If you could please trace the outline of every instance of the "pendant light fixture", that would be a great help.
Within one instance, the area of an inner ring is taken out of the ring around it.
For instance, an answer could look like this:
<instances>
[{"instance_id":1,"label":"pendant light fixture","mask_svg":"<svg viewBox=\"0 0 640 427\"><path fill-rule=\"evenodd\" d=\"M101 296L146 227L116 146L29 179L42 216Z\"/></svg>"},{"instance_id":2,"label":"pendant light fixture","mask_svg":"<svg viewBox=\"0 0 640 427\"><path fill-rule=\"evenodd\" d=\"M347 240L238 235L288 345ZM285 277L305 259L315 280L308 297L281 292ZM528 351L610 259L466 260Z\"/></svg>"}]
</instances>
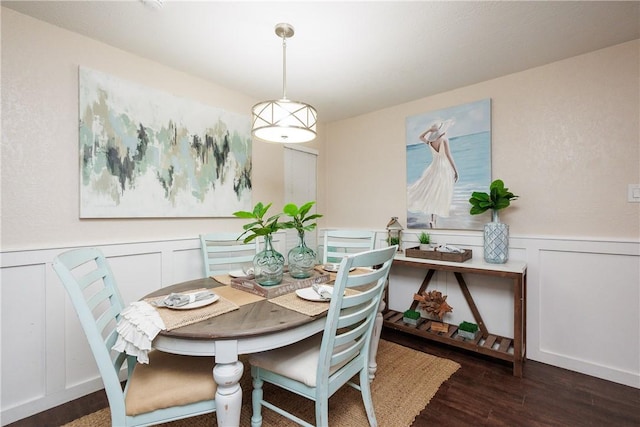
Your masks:
<instances>
[{"instance_id":1,"label":"pendant light fixture","mask_svg":"<svg viewBox=\"0 0 640 427\"><path fill-rule=\"evenodd\" d=\"M317 113L315 108L305 103L288 100L286 96L286 39L294 36L294 28L289 24L281 23L276 25L275 30L276 35L282 38L283 48L283 95L281 99L260 102L252 107L252 135L262 141L273 143L304 143L313 140L316 136Z\"/></svg>"}]
</instances>

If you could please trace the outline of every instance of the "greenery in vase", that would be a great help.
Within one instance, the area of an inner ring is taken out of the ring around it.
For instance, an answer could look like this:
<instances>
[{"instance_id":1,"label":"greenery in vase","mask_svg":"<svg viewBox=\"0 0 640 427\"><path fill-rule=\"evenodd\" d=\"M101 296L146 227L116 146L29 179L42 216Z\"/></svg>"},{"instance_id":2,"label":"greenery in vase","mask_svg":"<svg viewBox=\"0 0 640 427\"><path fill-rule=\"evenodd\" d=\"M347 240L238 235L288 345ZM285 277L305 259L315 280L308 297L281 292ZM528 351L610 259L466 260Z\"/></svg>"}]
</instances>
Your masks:
<instances>
[{"instance_id":1,"label":"greenery in vase","mask_svg":"<svg viewBox=\"0 0 640 427\"><path fill-rule=\"evenodd\" d=\"M281 224L282 228L291 229L296 229L299 234L308 231L314 230L316 226L315 222L310 223L308 222L324 216L320 214L312 214L308 215L310 210L315 203L315 201L311 201L304 204L299 207L292 203L286 204L283 208L283 213L290 217L292 219Z\"/></svg>"},{"instance_id":2,"label":"greenery in vase","mask_svg":"<svg viewBox=\"0 0 640 427\"><path fill-rule=\"evenodd\" d=\"M477 324L472 323L464 321L460 323L458 329L464 331L472 333L475 333L478 329L478 328Z\"/></svg>"},{"instance_id":3,"label":"greenery in vase","mask_svg":"<svg viewBox=\"0 0 640 427\"><path fill-rule=\"evenodd\" d=\"M429 244L430 242L430 235L427 233L423 231L418 237L419 243L422 244Z\"/></svg>"},{"instance_id":4,"label":"greenery in vase","mask_svg":"<svg viewBox=\"0 0 640 427\"><path fill-rule=\"evenodd\" d=\"M390 237L389 236L388 241L389 246L398 245L400 244L400 240L399 237Z\"/></svg>"},{"instance_id":5,"label":"greenery in vase","mask_svg":"<svg viewBox=\"0 0 640 427\"><path fill-rule=\"evenodd\" d=\"M409 309L411 310L407 310L403 313L403 317L416 320L417 318L418 320L421 316L419 312Z\"/></svg>"},{"instance_id":6,"label":"greenery in vase","mask_svg":"<svg viewBox=\"0 0 640 427\"><path fill-rule=\"evenodd\" d=\"M506 208L510 205L510 201L519 197L510 192L508 188L505 187L503 181L499 179L492 181L490 186L490 190L489 194L482 192L473 192L471 197L469 200L472 206L469 213L472 215L482 214L489 209L496 211Z\"/></svg>"},{"instance_id":7,"label":"greenery in vase","mask_svg":"<svg viewBox=\"0 0 640 427\"><path fill-rule=\"evenodd\" d=\"M243 236L247 236L242 240L246 243L250 242L260 236L268 236L283 228L283 224L279 223L278 220L281 214L274 215L265 220L264 217L272 204L272 202L265 206L262 202L258 202L254 207L252 212L244 211L237 211L232 214L238 218L249 219L253 221L243 226L244 231L238 238L239 241Z\"/></svg>"}]
</instances>

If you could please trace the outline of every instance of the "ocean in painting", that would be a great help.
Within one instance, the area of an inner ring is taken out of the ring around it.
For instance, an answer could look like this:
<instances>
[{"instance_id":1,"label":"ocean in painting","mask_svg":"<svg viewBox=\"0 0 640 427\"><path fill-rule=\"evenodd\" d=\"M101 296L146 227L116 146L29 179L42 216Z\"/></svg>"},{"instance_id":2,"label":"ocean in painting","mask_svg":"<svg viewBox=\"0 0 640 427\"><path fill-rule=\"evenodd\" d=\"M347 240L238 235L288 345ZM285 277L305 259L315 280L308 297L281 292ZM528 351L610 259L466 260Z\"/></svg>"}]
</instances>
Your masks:
<instances>
[{"instance_id":1,"label":"ocean in painting","mask_svg":"<svg viewBox=\"0 0 640 427\"><path fill-rule=\"evenodd\" d=\"M236 114L119 79L103 73L81 67L79 72L80 112L80 218L171 217L230 217L237 210L251 210L252 143L249 116Z\"/></svg>"},{"instance_id":2,"label":"ocean in painting","mask_svg":"<svg viewBox=\"0 0 640 427\"><path fill-rule=\"evenodd\" d=\"M449 217L436 217L436 228L453 229L481 229L488 219L485 215L469 215L470 205L468 201L473 191L487 191L491 178L491 135L489 131L465 135L449 137L450 150L459 174L459 180L454 186L454 193ZM407 187L419 178L431 162L431 154L428 146L422 142L415 144L407 145L406 152L407 160ZM430 215L426 213L407 212L407 227L419 229L427 228Z\"/></svg>"}]
</instances>

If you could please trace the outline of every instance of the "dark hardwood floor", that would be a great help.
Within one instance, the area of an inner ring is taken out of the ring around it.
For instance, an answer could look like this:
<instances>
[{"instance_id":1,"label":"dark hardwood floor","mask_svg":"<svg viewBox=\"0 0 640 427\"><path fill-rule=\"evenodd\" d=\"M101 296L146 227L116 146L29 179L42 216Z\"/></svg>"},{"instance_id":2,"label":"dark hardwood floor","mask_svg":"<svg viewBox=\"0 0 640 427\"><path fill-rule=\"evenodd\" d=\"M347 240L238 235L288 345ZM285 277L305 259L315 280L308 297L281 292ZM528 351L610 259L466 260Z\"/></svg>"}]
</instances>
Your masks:
<instances>
[{"instance_id":1,"label":"dark hardwood floor","mask_svg":"<svg viewBox=\"0 0 640 427\"><path fill-rule=\"evenodd\" d=\"M523 378L513 377L510 365L446 346L422 340L417 337L384 329L382 338L422 351L459 362L461 367L439 390L429 404L416 419L411 427L432 426L595 426L631 426L640 427L640 390L529 360L525 364ZM97 392L90 395L9 425L13 427L50 427L59 426L79 417L107 406L106 398L103 392ZM420 377L426 373L415 373L418 382Z\"/></svg>"},{"instance_id":2,"label":"dark hardwood floor","mask_svg":"<svg viewBox=\"0 0 640 427\"><path fill-rule=\"evenodd\" d=\"M640 389L614 383L530 360L525 362L523 378L513 377L511 365L447 346L423 340L417 337L400 332L384 329L381 338L460 363L461 367L449 380L444 383L426 408L416 419L413 426L548 426L640 426Z\"/></svg>"}]
</instances>

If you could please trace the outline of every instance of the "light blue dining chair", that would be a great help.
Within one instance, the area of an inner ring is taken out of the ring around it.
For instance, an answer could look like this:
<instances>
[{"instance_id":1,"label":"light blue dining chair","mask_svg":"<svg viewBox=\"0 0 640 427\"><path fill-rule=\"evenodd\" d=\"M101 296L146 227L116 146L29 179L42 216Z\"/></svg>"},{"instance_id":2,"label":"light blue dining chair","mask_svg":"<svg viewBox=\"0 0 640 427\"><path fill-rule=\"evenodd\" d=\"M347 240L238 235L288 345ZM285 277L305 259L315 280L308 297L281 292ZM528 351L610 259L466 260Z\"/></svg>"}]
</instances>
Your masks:
<instances>
[{"instance_id":1,"label":"light blue dining chair","mask_svg":"<svg viewBox=\"0 0 640 427\"><path fill-rule=\"evenodd\" d=\"M243 266L251 267L255 255L257 250L256 241L245 243L241 240L237 240L241 233L222 232L216 233L201 234L200 237L202 258L204 263L205 277L210 277L222 274L225 274L234 269L242 269Z\"/></svg>"},{"instance_id":2,"label":"light blue dining chair","mask_svg":"<svg viewBox=\"0 0 640 427\"><path fill-rule=\"evenodd\" d=\"M339 263L346 255L359 252L368 251L374 249L375 243L375 232L367 230L327 230L324 232L323 253L323 264L332 263Z\"/></svg>"},{"instance_id":3,"label":"light blue dining chair","mask_svg":"<svg viewBox=\"0 0 640 427\"><path fill-rule=\"evenodd\" d=\"M324 331L293 345L254 354L249 357L253 382L252 402L253 410L251 427L262 426L262 405L304 426L312 425L287 411L265 400L263 393L263 382L271 383L309 399L315 401L315 421L317 426L328 426L328 399L346 383L361 392L370 426L377 426L368 376L369 354L374 320L397 246L392 246L347 256L343 258L334 286ZM373 269L363 274L349 275L350 267L370 267L374 265L381 265L380 269ZM366 285L361 292L354 295L343 296L346 289ZM359 375L359 385L350 381L354 375Z\"/></svg>"},{"instance_id":4,"label":"light blue dining chair","mask_svg":"<svg viewBox=\"0 0 640 427\"><path fill-rule=\"evenodd\" d=\"M216 387L212 373L214 365L213 358L184 356L153 351L149 353L149 364L136 364L136 358L111 350L117 339L116 327L124 305L112 272L103 254L97 248L82 248L65 252L54 258L53 267L65 287L77 314L88 341L102 378L109 403L112 426L122 427L152 425L216 411L215 399ZM127 362L127 381L124 390L121 385L119 374L125 361Z\"/></svg>"}]
</instances>

